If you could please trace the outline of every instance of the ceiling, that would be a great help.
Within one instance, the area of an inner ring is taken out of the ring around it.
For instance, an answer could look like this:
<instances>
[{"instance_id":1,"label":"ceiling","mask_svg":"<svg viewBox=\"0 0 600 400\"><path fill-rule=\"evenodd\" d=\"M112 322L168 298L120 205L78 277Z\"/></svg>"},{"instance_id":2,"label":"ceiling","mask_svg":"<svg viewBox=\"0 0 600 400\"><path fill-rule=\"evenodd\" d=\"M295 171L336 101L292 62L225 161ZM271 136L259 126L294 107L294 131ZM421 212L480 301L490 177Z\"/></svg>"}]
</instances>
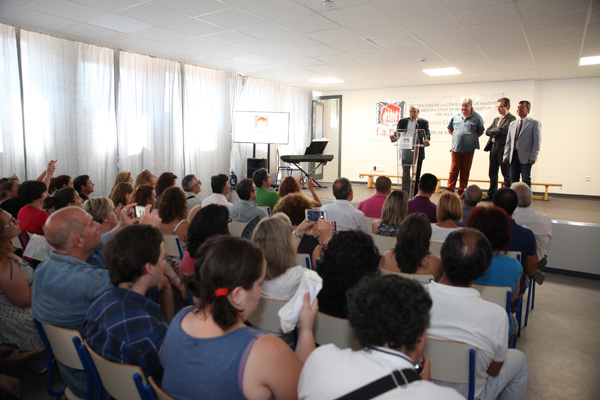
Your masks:
<instances>
[{"instance_id":1,"label":"ceiling","mask_svg":"<svg viewBox=\"0 0 600 400\"><path fill-rule=\"evenodd\" d=\"M580 56L600 56L600 0L334 0L329 6L318 0L0 0L0 22L57 36L277 81L290 85L324 91L529 79L540 80L600 76L600 66L578 66ZM462 75L429 78L421 69L457 67ZM312 83L309 78L335 77L345 82L328 85Z\"/></svg>"}]
</instances>

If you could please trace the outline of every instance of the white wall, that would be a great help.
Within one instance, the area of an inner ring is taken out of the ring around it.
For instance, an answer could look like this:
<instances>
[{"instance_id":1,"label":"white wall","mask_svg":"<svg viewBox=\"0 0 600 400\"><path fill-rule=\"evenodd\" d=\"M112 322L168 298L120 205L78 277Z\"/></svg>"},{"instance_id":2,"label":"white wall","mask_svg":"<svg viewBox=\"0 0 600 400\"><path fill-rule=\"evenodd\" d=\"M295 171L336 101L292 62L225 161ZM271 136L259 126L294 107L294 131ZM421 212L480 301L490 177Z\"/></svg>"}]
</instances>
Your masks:
<instances>
[{"instance_id":1,"label":"white wall","mask_svg":"<svg viewBox=\"0 0 600 400\"><path fill-rule=\"evenodd\" d=\"M504 93L512 102L511 112L516 115L516 106L519 100L530 100L532 104L531 117L541 120L543 128L541 153L532 171L532 181L544 183L562 183L563 189L553 188L551 192L569 194L600 196L600 158L597 154L600 148L600 128L596 118L600 113L600 77L564 80L492 82L450 85L404 87L327 93L327 95L342 94L342 175L353 181L360 181L358 174L370 172L374 164L385 164L385 173L396 175L396 162L394 148L388 143L368 141L368 134L374 123L371 100L401 99L432 96L462 96ZM438 176L447 178L450 165L450 143L433 144L427 150L422 172L431 172ZM488 179L488 153L478 150L475 154L471 175L472 179ZM481 150L486 145L487 138L484 134L480 139ZM542 191L542 187L533 187L534 191ZM485 120L486 129L492 121ZM590 182L585 181L586 176L592 177Z\"/></svg>"}]
</instances>

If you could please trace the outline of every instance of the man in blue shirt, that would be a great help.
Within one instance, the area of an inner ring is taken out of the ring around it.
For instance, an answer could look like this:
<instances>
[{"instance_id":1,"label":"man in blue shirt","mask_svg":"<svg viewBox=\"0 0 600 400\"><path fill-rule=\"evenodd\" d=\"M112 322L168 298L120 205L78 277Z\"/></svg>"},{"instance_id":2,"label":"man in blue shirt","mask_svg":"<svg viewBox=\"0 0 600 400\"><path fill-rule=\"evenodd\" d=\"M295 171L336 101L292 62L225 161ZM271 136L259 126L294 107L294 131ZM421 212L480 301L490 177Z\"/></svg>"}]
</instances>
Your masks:
<instances>
[{"instance_id":1,"label":"man in blue shirt","mask_svg":"<svg viewBox=\"0 0 600 400\"><path fill-rule=\"evenodd\" d=\"M467 186L475 149L479 149L479 137L483 134L485 129L482 117L472 109L473 102L471 98L464 98L461 102L461 112L454 115L451 119L447 127L448 131L452 136L452 148L451 152L452 160L447 187L446 191L453 193L460 172L460 183L457 195L461 195Z\"/></svg>"},{"instance_id":2,"label":"man in blue shirt","mask_svg":"<svg viewBox=\"0 0 600 400\"><path fill-rule=\"evenodd\" d=\"M115 362L140 366L146 374L160 381L162 377L162 369L159 359L159 353L168 325L160 319L160 306L143 295L149 288L156 286L165 272L164 261L165 252L162 233L156 228L148 225L132 225L122 229L112 237L105 246L105 256L111 281L114 286L100 297L90 306L85 319L85 338L92 349L108 360ZM167 269L167 273L175 274L171 269Z\"/></svg>"}]
</instances>

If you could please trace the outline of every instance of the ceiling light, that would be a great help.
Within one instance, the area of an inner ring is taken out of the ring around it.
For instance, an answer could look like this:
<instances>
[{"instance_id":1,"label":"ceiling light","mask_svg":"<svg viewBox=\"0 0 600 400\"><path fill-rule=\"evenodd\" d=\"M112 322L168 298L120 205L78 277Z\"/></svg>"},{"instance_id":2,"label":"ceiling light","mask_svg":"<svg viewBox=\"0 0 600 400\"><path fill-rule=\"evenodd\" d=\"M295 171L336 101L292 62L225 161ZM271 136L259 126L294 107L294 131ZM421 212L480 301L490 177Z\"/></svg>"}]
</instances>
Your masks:
<instances>
[{"instance_id":1,"label":"ceiling light","mask_svg":"<svg viewBox=\"0 0 600 400\"><path fill-rule=\"evenodd\" d=\"M590 57L582 57L581 56L579 65L581 66L586 65L593 65L600 64L600 56L592 56Z\"/></svg>"},{"instance_id":2,"label":"ceiling light","mask_svg":"<svg viewBox=\"0 0 600 400\"><path fill-rule=\"evenodd\" d=\"M437 69L424 69L423 72L424 72L430 76L434 76L453 75L457 75L462 74L458 69L454 68L439 68Z\"/></svg>"},{"instance_id":3,"label":"ceiling light","mask_svg":"<svg viewBox=\"0 0 600 400\"><path fill-rule=\"evenodd\" d=\"M340 83L345 82L336 78L330 77L326 77L328 78L320 78L310 79L310 81L321 84L327 84Z\"/></svg>"}]
</instances>

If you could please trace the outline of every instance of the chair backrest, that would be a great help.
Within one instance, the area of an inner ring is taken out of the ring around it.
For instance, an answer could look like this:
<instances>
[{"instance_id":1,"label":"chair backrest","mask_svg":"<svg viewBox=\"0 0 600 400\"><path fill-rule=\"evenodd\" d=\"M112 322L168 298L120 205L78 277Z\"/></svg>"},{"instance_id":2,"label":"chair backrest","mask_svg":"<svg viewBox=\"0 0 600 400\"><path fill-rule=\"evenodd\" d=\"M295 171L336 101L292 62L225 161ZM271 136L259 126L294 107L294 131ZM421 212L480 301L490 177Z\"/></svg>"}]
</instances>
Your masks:
<instances>
[{"instance_id":1,"label":"chair backrest","mask_svg":"<svg viewBox=\"0 0 600 400\"><path fill-rule=\"evenodd\" d=\"M520 263L521 262L521 258L522 256L520 251L507 251L506 254L509 257L517 259Z\"/></svg>"},{"instance_id":2,"label":"chair backrest","mask_svg":"<svg viewBox=\"0 0 600 400\"><path fill-rule=\"evenodd\" d=\"M79 331L70 329L63 328L48 324L41 323L42 326L52 350L53 353L57 360L68 367L79 370L83 370L84 368L76 348L73 343L73 337L78 337L81 341L82 339Z\"/></svg>"},{"instance_id":3,"label":"chair backrest","mask_svg":"<svg viewBox=\"0 0 600 400\"><path fill-rule=\"evenodd\" d=\"M480 292L481 298L487 301L491 302L500 306L506 310L510 315L510 308L512 289L507 286L493 286L473 284L472 287Z\"/></svg>"},{"instance_id":4,"label":"chair backrest","mask_svg":"<svg viewBox=\"0 0 600 400\"><path fill-rule=\"evenodd\" d=\"M267 214L268 217L272 216L271 215L271 208L268 206L258 206L258 208L260 208L264 210Z\"/></svg>"},{"instance_id":5,"label":"chair backrest","mask_svg":"<svg viewBox=\"0 0 600 400\"><path fill-rule=\"evenodd\" d=\"M241 235L247 223L243 222L233 221L230 224L230 231L231 235L237 237L241 237Z\"/></svg>"},{"instance_id":6,"label":"chair backrest","mask_svg":"<svg viewBox=\"0 0 600 400\"><path fill-rule=\"evenodd\" d=\"M441 250L443 243L441 242L436 242L430 241L430 246L429 250L432 255L440 257L441 255Z\"/></svg>"},{"instance_id":7,"label":"chair backrest","mask_svg":"<svg viewBox=\"0 0 600 400\"><path fill-rule=\"evenodd\" d=\"M151 386L150 390L153 390L153 397L149 397L152 399L155 398L158 400L175 400L161 389L156 382L152 377L149 377L148 380Z\"/></svg>"},{"instance_id":8,"label":"chair backrest","mask_svg":"<svg viewBox=\"0 0 600 400\"><path fill-rule=\"evenodd\" d=\"M431 375L432 379L453 383L468 384L468 398L472 400L474 395L475 375L475 365L476 347L459 342L440 340L427 337L425 351L431 362Z\"/></svg>"},{"instance_id":9,"label":"chair backrest","mask_svg":"<svg viewBox=\"0 0 600 400\"><path fill-rule=\"evenodd\" d=\"M391 249L394 249L396 244L396 239L395 237L391 237L373 234L370 235L373 239L375 245L378 249L381 255L382 255L387 251Z\"/></svg>"},{"instance_id":10,"label":"chair backrest","mask_svg":"<svg viewBox=\"0 0 600 400\"><path fill-rule=\"evenodd\" d=\"M341 349L347 348L360 349L361 347L354 337L347 319L339 318L318 311L314 327L314 334L315 342L321 345L332 343Z\"/></svg>"},{"instance_id":11,"label":"chair backrest","mask_svg":"<svg viewBox=\"0 0 600 400\"><path fill-rule=\"evenodd\" d=\"M295 265L300 265L304 266L309 269L311 269L311 258L309 254L302 253L298 253L296 256L295 261Z\"/></svg>"},{"instance_id":12,"label":"chair backrest","mask_svg":"<svg viewBox=\"0 0 600 400\"><path fill-rule=\"evenodd\" d=\"M365 219L367 223L367 225L370 229L371 228L374 221L378 219L381 219L379 218L366 217L365 215Z\"/></svg>"},{"instance_id":13,"label":"chair backrest","mask_svg":"<svg viewBox=\"0 0 600 400\"><path fill-rule=\"evenodd\" d=\"M19 235L11 239L10 244L16 249L23 249L22 240L19 236L21 235Z\"/></svg>"},{"instance_id":14,"label":"chair backrest","mask_svg":"<svg viewBox=\"0 0 600 400\"><path fill-rule=\"evenodd\" d=\"M116 363L108 360L98 354L85 343L87 349L96 368L98 374L106 392L117 399L147 400L143 386L146 382L144 373L139 366ZM136 374L141 378L137 378L138 382L133 379Z\"/></svg>"},{"instance_id":15,"label":"chair backrest","mask_svg":"<svg viewBox=\"0 0 600 400\"><path fill-rule=\"evenodd\" d=\"M163 235L165 251L165 255L179 258L181 260L183 257L183 251L179 237L176 235L167 235Z\"/></svg>"},{"instance_id":16,"label":"chair backrest","mask_svg":"<svg viewBox=\"0 0 600 400\"><path fill-rule=\"evenodd\" d=\"M427 275L411 274L399 272L391 271L381 268L380 267L380 272L384 275L391 275L393 274L401 276L405 278L412 279L417 281L423 284L427 284L434 279L433 275Z\"/></svg>"},{"instance_id":17,"label":"chair backrest","mask_svg":"<svg viewBox=\"0 0 600 400\"><path fill-rule=\"evenodd\" d=\"M279 334L282 334L280 318L278 314L279 310L288 302L284 300L278 300L262 297L261 297L255 311L248 320L254 326L263 330Z\"/></svg>"}]
</instances>

